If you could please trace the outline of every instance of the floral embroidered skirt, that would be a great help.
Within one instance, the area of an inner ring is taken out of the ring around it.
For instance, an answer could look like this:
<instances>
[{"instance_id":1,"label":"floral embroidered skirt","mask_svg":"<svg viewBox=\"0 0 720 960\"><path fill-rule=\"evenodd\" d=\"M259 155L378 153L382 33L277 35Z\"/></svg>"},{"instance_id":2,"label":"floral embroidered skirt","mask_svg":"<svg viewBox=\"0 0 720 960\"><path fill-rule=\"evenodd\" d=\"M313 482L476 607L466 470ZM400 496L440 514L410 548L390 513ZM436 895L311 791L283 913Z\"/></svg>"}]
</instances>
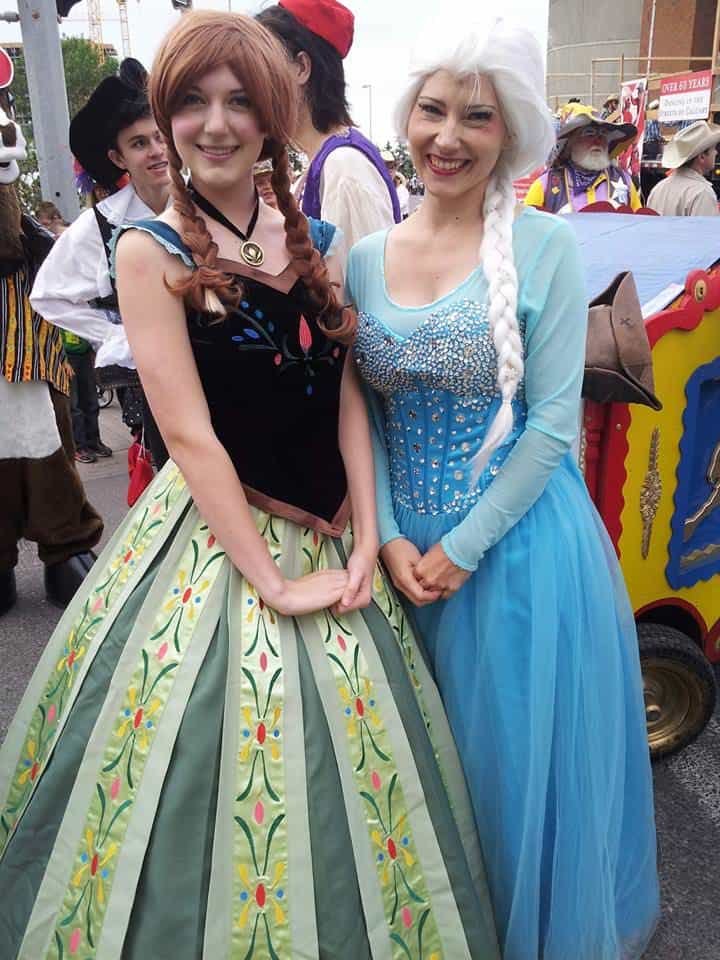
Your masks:
<instances>
[{"instance_id":1,"label":"floral embroidered skirt","mask_svg":"<svg viewBox=\"0 0 720 960\"><path fill-rule=\"evenodd\" d=\"M0 753L0 956L5 960L166 960L318 960L441 960L495 960L499 957L481 858L463 776L438 694L395 596L378 571L371 608L337 619L328 611L296 618L277 616L229 562L195 508L178 469L170 461L128 515L61 619L43 655ZM287 577L342 563L348 545L255 510L257 524Z\"/></svg>"}]
</instances>

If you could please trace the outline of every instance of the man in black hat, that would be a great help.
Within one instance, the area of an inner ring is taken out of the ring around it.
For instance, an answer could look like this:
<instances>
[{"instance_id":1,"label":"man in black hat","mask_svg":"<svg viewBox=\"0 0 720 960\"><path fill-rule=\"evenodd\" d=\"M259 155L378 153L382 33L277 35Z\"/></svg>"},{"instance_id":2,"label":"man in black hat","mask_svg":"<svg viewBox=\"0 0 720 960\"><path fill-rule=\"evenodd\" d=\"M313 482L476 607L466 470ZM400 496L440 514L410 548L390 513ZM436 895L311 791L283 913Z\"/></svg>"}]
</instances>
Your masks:
<instances>
[{"instance_id":1,"label":"man in black hat","mask_svg":"<svg viewBox=\"0 0 720 960\"><path fill-rule=\"evenodd\" d=\"M129 57L121 63L118 76L105 77L70 124L70 145L78 166L78 185L91 196L108 195L84 213L59 237L38 274L31 295L32 306L46 320L90 342L97 351L95 366L104 381L113 385L139 387L135 365L120 318L114 285L109 266L111 238L119 224L155 217L167 207L170 184L166 147L152 116L147 96L147 73L138 61ZM146 437L157 465L164 463L168 456L142 397Z\"/></svg>"}]
</instances>

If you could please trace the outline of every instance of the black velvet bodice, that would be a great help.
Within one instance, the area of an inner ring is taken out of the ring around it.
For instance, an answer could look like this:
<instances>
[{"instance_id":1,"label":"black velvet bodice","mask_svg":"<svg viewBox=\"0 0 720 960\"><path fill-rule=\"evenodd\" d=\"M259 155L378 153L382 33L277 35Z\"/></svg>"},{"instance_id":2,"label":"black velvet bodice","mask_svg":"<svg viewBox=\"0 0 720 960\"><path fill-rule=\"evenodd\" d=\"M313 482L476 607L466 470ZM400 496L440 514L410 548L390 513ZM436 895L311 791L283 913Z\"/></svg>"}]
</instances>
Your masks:
<instances>
[{"instance_id":1,"label":"black velvet bodice","mask_svg":"<svg viewBox=\"0 0 720 960\"><path fill-rule=\"evenodd\" d=\"M220 321L209 322L203 315L192 314L187 318L191 344L217 436L231 458L246 491L250 503L324 532L339 534L348 519L347 481L339 448L338 427L341 380L346 348L323 334L308 308L305 284L298 280L287 294L259 280L240 277L244 292L239 306Z\"/></svg>"}]
</instances>

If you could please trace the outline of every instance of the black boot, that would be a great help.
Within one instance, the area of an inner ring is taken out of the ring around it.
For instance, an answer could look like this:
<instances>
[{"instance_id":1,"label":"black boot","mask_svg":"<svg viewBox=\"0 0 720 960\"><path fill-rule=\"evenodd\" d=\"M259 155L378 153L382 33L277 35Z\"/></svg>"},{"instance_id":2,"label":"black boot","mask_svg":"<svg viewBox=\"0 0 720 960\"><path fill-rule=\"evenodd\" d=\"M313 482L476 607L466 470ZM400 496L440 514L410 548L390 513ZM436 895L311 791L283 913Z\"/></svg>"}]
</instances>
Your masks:
<instances>
[{"instance_id":1,"label":"black boot","mask_svg":"<svg viewBox=\"0 0 720 960\"><path fill-rule=\"evenodd\" d=\"M58 607L65 608L69 603L96 559L95 555L90 551L75 555L62 562L45 566L45 581L46 597L49 602Z\"/></svg>"},{"instance_id":2,"label":"black boot","mask_svg":"<svg viewBox=\"0 0 720 960\"><path fill-rule=\"evenodd\" d=\"M8 612L15 605L17 598L15 575L14 570L12 569L8 571L0 572L0 616Z\"/></svg>"}]
</instances>

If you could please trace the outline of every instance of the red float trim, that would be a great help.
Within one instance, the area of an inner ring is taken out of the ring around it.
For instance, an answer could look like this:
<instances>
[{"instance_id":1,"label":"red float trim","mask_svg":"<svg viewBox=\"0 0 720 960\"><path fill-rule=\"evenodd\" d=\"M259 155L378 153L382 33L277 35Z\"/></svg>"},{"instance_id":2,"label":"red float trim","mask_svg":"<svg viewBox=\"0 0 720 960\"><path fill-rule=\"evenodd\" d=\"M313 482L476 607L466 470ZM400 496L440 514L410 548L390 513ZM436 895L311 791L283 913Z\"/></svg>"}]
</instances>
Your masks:
<instances>
[{"instance_id":1,"label":"red float trim","mask_svg":"<svg viewBox=\"0 0 720 960\"><path fill-rule=\"evenodd\" d=\"M635 620L639 619L646 613L661 607L675 607L682 610L692 617L697 625L701 635L701 644L705 655L711 663L720 663L720 619L716 621L709 631L704 618L693 604L683 599L675 597L668 597L650 603L635 611Z\"/></svg>"},{"instance_id":2,"label":"red float trim","mask_svg":"<svg viewBox=\"0 0 720 960\"><path fill-rule=\"evenodd\" d=\"M651 347L668 332L675 329L690 331L696 328L702 320L705 313L709 313L720 307L720 269L716 265L708 270L694 270L689 273L685 282L685 291L673 306L657 313L647 320L646 327Z\"/></svg>"},{"instance_id":3,"label":"red float trim","mask_svg":"<svg viewBox=\"0 0 720 960\"><path fill-rule=\"evenodd\" d=\"M720 619L718 619L705 637L704 650L707 659L712 663L720 663Z\"/></svg>"},{"instance_id":4,"label":"red float trim","mask_svg":"<svg viewBox=\"0 0 720 960\"><path fill-rule=\"evenodd\" d=\"M618 555L620 557L619 542L622 532L622 513L624 506L623 488L627 475L625 463L629 447L627 435L631 420L631 413L628 404L607 404L603 439L600 446L599 454L597 486L595 502Z\"/></svg>"},{"instance_id":5,"label":"red float trim","mask_svg":"<svg viewBox=\"0 0 720 960\"><path fill-rule=\"evenodd\" d=\"M708 635L708 630L706 622L695 606L688 601L674 596L664 598L654 601L642 607L635 611L635 616L636 620L646 613L661 607L677 607L690 615L696 623L704 639Z\"/></svg>"}]
</instances>

